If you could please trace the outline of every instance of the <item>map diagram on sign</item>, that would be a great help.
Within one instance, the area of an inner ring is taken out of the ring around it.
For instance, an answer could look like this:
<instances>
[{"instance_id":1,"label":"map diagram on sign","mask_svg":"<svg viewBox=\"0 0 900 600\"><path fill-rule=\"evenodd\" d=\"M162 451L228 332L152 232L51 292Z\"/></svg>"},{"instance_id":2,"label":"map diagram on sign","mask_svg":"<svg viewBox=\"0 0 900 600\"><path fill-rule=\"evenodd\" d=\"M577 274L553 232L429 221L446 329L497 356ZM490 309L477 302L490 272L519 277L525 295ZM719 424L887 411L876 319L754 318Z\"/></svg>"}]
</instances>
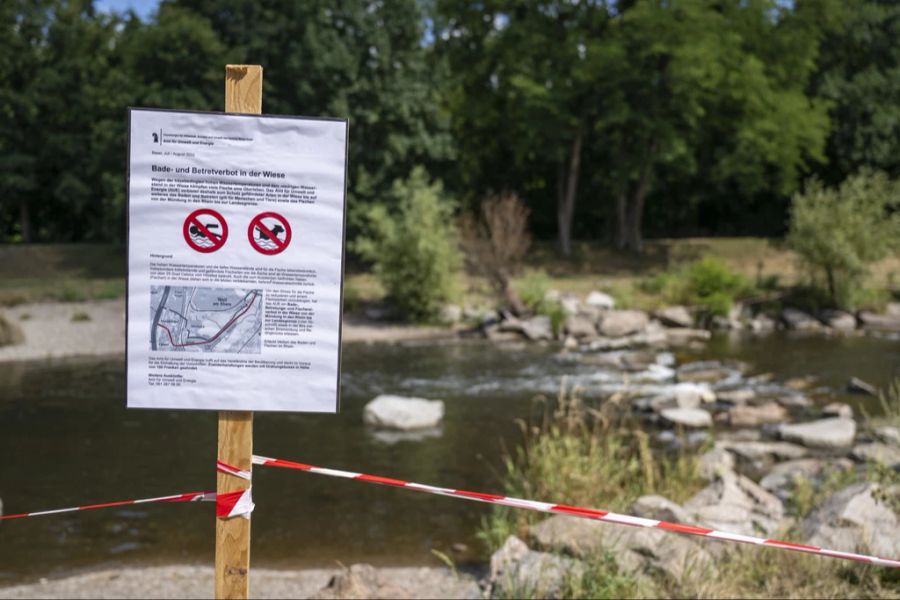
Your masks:
<instances>
[{"instance_id":1,"label":"map diagram on sign","mask_svg":"<svg viewBox=\"0 0 900 600\"><path fill-rule=\"evenodd\" d=\"M215 352L249 354L259 354L261 350L262 309L263 291L258 289L163 286L151 286L150 307L151 328L150 337L151 351Z\"/></svg>"}]
</instances>

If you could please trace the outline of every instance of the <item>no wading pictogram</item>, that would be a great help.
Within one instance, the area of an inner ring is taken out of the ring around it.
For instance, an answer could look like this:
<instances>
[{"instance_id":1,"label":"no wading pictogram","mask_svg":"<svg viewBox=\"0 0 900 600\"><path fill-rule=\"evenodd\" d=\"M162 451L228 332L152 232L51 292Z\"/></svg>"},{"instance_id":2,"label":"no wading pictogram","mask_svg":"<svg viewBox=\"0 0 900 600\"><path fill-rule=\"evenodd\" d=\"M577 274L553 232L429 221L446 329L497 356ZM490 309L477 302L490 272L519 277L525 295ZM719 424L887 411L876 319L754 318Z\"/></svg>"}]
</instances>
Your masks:
<instances>
[{"instance_id":1,"label":"no wading pictogram","mask_svg":"<svg viewBox=\"0 0 900 600\"><path fill-rule=\"evenodd\" d=\"M211 209L197 209L188 215L183 225L183 235L186 242L195 251L203 253L210 253L220 249L226 242L228 235L228 226L221 214Z\"/></svg>"},{"instance_id":2,"label":"no wading pictogram","mask_svg":"<svg viewBox=\"0 0 900 600\"><path fill-rule=\"evenodd\" d=\"M287 220L279 214L274 212L264 212L251 219L248 231L249 244L259 252L266 255L272 255L277 254L285 250L291 241L292 233L291 228Z\"/></svg>"}]
</instances>

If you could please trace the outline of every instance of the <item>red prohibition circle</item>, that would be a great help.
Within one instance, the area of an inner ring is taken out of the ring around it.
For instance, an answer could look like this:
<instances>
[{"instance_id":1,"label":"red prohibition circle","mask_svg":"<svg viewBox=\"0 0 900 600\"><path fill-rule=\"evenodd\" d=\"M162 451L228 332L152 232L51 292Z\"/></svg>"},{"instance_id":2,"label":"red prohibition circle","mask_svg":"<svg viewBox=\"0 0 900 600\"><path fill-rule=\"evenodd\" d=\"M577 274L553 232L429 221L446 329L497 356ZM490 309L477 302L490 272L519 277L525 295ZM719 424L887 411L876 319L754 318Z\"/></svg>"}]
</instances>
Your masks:
<instances>
[{"instance_id":1,"label":"red prohibition circle","mask_svg":"<svg viewBox=\"0 0 900 600\"><path fill-rule=\"evenodd\" d=\"M258 252L267 255L274 255L283 252L291 242L292 232L289 222L281 215L274 212L263 212L251 219L248 229L248 237L251 247ZM279 222L271 229L262 222L266 218L273 218ZM283 240L277 236L281 233L285 234ZM254 236L255 231L259 234Z\"/></svg>"},{"instance_id":2,"label":"red prohibition circle","mask_svg":"<svg viewBox=\"0 0 900 600\"><path fill-rule=\"evenodd\" d=\"M215 210L205 208L194 211L188 215L184 222L183 229L183 236L189 247L198 252L209 253L219 250L226 243L228 236L228 226L223 216ZM218 225L210 223L204 223L199 220L200 216L209 216L218 221ZM220 228L222 231L213 231Z\"/></svg>"}]
</instances>

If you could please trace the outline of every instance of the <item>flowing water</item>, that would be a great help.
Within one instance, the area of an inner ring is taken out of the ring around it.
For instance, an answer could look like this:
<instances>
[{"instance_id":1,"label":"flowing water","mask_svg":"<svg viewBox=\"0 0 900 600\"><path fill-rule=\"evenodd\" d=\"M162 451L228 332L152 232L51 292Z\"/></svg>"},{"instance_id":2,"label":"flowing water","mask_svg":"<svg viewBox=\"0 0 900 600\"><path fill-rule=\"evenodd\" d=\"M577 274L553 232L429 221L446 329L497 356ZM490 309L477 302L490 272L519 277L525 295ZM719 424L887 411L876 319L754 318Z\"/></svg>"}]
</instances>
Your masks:
<instances>
[{"instance_id":1,"label":"flowing water","mask_svg":"<svg viewBox=\"0 0 900 600\"><path fill-rule=\"evenodd\" d=\"M536 411L535 396L555 396L563 378L582 387L587 395L600 395L621 384L621 374L562 355L553 347L523 345L504 348L474 342L445 344L348 345L344 351L341 410L338 415L256 414L255 451L263 455L477 491L499 491L503 452L521 440L516 421ZM127 410L124 405L124 361L81 359L0 365L0 493L6 514L98 502L210 489L215 487L216 414L203 412ZM298 568L364 561L376 564L425 564L437 562L433 549L461 560L484 557L475 533L489 506L291 471L257 468L254 479L253 565ZM199 503L133 506L4 522L0 525L0 584L64 574L86 568L127 564L211 562L213 554L214 522L212 505ZM843 396L839 390L851 375L883 387L900 374L900 341L862 337L829 339L772 337L717 337L702 351L677 357L681 361L703 358L738 359L750 364L752 373L772 372L778 379L815 374L831 391L824 395L876 410L874 400ZM369 430L362 423L362 406L380 392L445 399L447 414L439 432L420 440L389 440Z\"/></svg>"}]
</instances>

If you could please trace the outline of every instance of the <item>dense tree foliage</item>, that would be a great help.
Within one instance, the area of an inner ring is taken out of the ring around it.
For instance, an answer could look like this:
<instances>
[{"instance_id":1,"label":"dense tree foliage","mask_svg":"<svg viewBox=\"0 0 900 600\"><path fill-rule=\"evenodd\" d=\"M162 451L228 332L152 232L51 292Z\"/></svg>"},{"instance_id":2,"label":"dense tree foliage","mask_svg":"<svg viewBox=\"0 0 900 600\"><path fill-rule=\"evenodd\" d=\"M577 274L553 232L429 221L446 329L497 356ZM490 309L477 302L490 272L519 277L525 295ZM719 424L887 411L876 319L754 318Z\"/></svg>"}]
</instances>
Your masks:
<instances>
[{"instance_id":1,"label":"dense tree foliage","mask_svg":"<svg viewBox=\"0 0 900 600\"><path fill-rule=\"evenodd\" d=\"M672 0L565 1L561 0L345 0L164 0L150 20L98 12L90 0L7 0L0 4L0 241L121 240L124 235L125 109L128 105L216 110L222 107L222 69L225 63L259 63L265 67L264 112L349 117L351 236L366 231L368 206L397 202L390 186L421 166L470 208L490 194L517 194L528 205L533 235L557 238L566 254L576 238L607 240L639 252L644 235L784 233L790 196L811 172L836 183L864 166L900 175L900 42L900 6L891 0Z\"/></svg>"}]
</instances>

